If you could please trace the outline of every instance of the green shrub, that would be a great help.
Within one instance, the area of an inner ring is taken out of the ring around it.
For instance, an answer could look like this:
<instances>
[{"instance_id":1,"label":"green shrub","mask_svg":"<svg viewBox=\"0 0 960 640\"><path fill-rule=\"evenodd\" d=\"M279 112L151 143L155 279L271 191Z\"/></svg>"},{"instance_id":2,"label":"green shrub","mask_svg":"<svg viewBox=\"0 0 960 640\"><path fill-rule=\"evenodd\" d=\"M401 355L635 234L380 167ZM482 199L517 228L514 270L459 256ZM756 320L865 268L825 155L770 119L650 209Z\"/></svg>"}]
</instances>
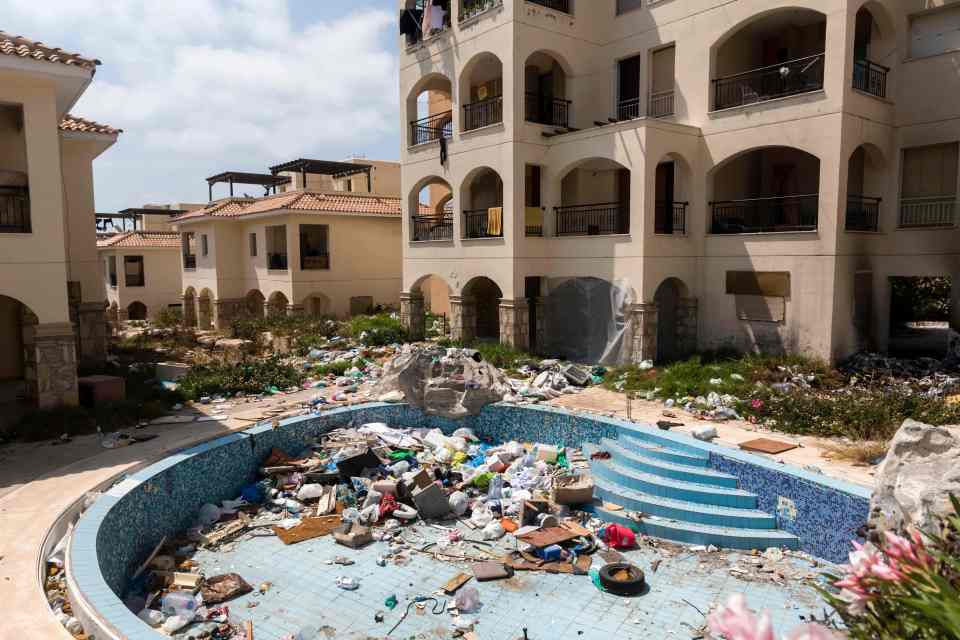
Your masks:
<instances>
[{"instance_id":1,"label":"green shrub","mask_svg":"<svg viewBox=\"0 0 960 640\"><path fill-rule=\"evenodd\" d=\"M316 365L312 371L317 375L324 376L332 374L338 377L343 376L353 365L351 361L347 360L342 360L329 363Z\"/></svg>"},{"instance_id":2,"label":"green shrub","mask_svg":"<svg viewBox=\"0 0 960 640\"><path fill-rule=\"evenodd\" d=\"M349 331L352 338L367 346L385 346L396 343L401 343L407 341L407 332L403 327L399 318L391 314L383 313L382 314L363 316L356 316L349 321Z\"/></svg>"},{"instance_id":3,"label":"green shrub","mask_svg":"<svg viewBox=\"0 0 960 640\"><path fill-rule=\"evenodd\" d=\"M162 309L155 319L154 324L160 328L172 328L181 326L183 317L182 309L175 307L167 307Z\"/></svg>"},{"instance_id":4,"label":"green shrub","mask_svg":"<svg viewBox=\"0 0 960 640\"><path fill-rule=\"evenodd\" d=\"M218 394L253 394L265 392L274 387L282 390L294 386L299 386L305 378L303 372L291 366L283 364L278 358L273 357L255 361L251 360L234 365L220 364L204 366L195 366L179 382L179 389L186 399L196 400L204 396Z\"/></svg>"}]
</instances>

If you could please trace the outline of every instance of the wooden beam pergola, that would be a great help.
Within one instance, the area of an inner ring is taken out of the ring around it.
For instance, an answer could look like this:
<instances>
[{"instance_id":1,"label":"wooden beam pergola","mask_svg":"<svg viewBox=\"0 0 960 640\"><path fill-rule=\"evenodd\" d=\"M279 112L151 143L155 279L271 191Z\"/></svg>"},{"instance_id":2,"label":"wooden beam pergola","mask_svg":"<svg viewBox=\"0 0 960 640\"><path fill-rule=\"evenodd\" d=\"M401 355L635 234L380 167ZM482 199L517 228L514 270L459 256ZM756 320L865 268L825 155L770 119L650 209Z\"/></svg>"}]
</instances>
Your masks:
<instances>
[{"instance_id":1,"label":"wooden beam pergola","mask_svg":"<svg viewBox=\"0 0 960 640\"><path fill-rule=\"evenodd\" d=\"M298 159L270 167L270 171L274 175L283 172L300 173L303 186L306 187L306 175L309 174L329 176L335 179L340 179L360 174L366 174L367 180L368 192L372 191L371 173L373 166L369 164L361 163L319 160L313 159Z\"/></svg>"},{"instance_id":2,"label":"wooden beam pergola","mask_svg":"<svg viewBox=\"0 0 960 640\"><path fill-rule=\"evenodd\" d=\"M273 174L261 174L245 172L227 171L207 178L209 201L213 201L212 192L213 185L220 183L224 183L229 184L230 197L234 197L234 184L255 185L264 187L268 195L271 190L275 193L278 186L284 185L290 183L290 178Z\"/></svg>"}]
</instances>

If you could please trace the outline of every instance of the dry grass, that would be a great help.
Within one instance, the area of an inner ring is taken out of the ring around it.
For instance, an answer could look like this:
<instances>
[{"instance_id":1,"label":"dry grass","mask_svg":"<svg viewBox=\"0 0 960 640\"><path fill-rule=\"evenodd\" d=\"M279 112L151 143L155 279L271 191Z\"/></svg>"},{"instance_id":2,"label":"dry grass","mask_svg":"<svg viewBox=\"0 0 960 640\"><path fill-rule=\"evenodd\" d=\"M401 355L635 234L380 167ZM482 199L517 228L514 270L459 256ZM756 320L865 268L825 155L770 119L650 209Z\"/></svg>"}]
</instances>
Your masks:
<instances>
[{"instance_id":1,"label":"dry grass","mask_svg":"<svg viewBox=\"0 0 960 640\"><path fill-rule=\"evenodd\" d=\"M886 441L862 441L858 442L825 442L821 443L824 453L824 457L835 460L839 460L866 466L872 465L875 461L884 457L888 450L890 443Z\"/></svg>"}]
</instances>

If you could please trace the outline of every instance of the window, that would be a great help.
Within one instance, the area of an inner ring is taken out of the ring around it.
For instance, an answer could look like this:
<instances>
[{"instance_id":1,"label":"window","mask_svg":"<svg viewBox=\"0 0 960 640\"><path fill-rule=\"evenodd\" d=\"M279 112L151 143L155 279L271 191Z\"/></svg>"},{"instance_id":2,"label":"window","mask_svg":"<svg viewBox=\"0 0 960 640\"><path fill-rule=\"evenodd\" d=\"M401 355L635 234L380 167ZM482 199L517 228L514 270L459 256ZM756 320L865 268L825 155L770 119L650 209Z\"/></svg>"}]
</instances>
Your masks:
<instances>
[{"instance_id":1,"label":"window","mask_svg":"<svg viewBox=\"0 0 960 640\"><path fill-rule=\"evenodd\" d=\"M328 225L300 225L301 270L323 270L330 269L330 258L328 248Z\"/></svg>"},{"instance_id":2,"label":"window","mask_svg":"<svg viewBox=\"0 0 960 640\"><path fill-rule=\"evenodd\" d=\"M287 248L286 227L284 225L266 227L267 263L268 269L275 270L285 270L288 268L287 257Z\"/></svg>"},{"instance_id":3,"label":"window","mask_svg":"<svg viewBox=\"0 0 960 640\"><path fill-rule=\"evenodd\" d=\"M195 233L183 233L181 237L183 261L183 268L187 270L192 270L196 269Z\"/></svg>"},{"instance_id":4,"label":"window","mask_svg":"<svg viewBox=\"0 0 960 640\"><path fill-rule=\"evenodd\" d=\"M786 313L786 300L791 294L791 277L789 272L727 271L726 276L726 293L735 296L736 311L738 319L753 322L781 323L785 321Z\"/></svg>"},{"instance_id":5,"label":"window","mask_svg":"<svg viewBox=\"0 0 960 640\"><path fill-rule=\"evenodd\" d=\"M651 76L650 99L648 109L648 115L657 118L673 115L674 111L675 54L675 49L673 45L653 51L651 58Z\"/></svg>"},{"instance_id":6,"label":"window","mask_svg":"<svg viewBox=\"0 0 960 640\"><path fill-rule=\"evenodd\" d=\"M255 257L258 255L257 238L257 233L249 233L249 248L251 257Z\"/></svg>"},{"instance_id":7,"label":"window","mask_svg":"<svg viewBox=\"0 0 960 640\"><path fill-rule=\"evenodd\" d=\"M955 6L916 15L910 18L910 57L923 57L936 55L951 51L960 50L960 7Z\"/></svg>"},{"instance_id":8,"label":"window","mask_svg":"<svg viewBox=\"0 0 960 640\"><path fill-rule=\"evenodd\" d=\"M112 288L116 288L118 283L117 274L117 265L116 256L107 256L107 267L108 277L109 283Z\"/></svg>"},{"instance_id":9,"label":"window","mask_svg":"<svg viewBox=\"0 0 960 640\"><path fill-rule=\"evenodd\" d=\"M208 238L207 234L201 234L201 246L202 254L204 257L208 256L209 250L208 242Z\"/></svg>"},{"instance_id":10,"label":"window","mask_svg":"<svg viewBox=\"0 0 960 640\"><path fill-rule=\"evenodd\" d=\"M124 256L125 287L145 287L144 260L143 256Z\"/></svg>"},{"instance_id":11,"label":"window","mask_svg":"<svg viewBox=\"0 0 960 640\"><path fill-rule=\"evenodd\" d=\"M616 13L619 15L642 7L642 0L617 0L616 5Z\"/></svg>"},{"instance_id":12,"label":"window","mask_svg":"<svg viewBox=\"0 0 960 640\"><path fill-rule=\"evenodd\" d=\"M950 226L956 224L958 165L958 142L904 149L903 154L902 181L899 225L903 227Z\"/></svg>"}]
</instances>

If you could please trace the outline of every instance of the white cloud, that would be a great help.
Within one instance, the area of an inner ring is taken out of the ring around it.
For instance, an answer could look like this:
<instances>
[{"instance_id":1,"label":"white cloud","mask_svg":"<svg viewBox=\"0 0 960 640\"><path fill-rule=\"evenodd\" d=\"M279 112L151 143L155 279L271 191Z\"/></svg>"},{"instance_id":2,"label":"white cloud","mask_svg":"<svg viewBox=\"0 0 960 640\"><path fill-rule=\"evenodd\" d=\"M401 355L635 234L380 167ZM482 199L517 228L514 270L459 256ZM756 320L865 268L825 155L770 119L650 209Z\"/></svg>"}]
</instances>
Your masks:
<instances>
[{"instance_id":1,"label":"white cloud","mask_svg":"<svg viewBox=\"0 0 960 640\"><path fill-rule=\"evenodd\" d=\"M217 170L263 168L272 163L300 156L338 158L349 152L364 152L396 137L397 84L396 57L384 35L392 27L393 15L383 11L350 11L350 2L342 3L344 16L308 24L294 24L286 0L72 0L68 1L0 0L5 29L102 59L104 66L73 112L125 129L120 142L96 162L98 209L105 198L113 209L148 201L196 198L205 176Z\"/></svg>"}]
</instances>

